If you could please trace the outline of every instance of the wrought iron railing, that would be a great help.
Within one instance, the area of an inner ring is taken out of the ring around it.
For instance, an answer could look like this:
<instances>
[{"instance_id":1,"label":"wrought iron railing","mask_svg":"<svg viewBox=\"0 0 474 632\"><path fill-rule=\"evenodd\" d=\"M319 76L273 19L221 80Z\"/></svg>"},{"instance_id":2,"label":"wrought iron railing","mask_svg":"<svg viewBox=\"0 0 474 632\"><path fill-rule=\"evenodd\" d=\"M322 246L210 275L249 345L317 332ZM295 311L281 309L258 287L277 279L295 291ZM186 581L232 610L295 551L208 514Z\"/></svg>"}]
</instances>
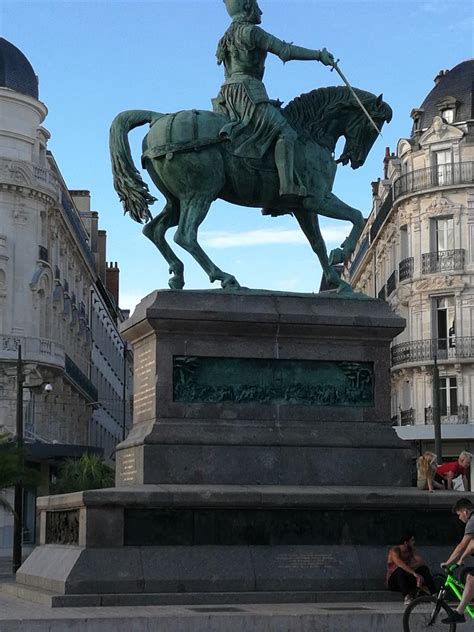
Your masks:
<instances>
[{"instance_id":1,"label":"wrought iron railing","mask_svg":"<svg viewBox=\"0 0 474 632\"><path fill-rule=\"evenodd\" d=\"M98 401L98 390L90 380L80 369L66 353L65 358L65 372L67 377L82 390L87 397L92 401Z\"/></svg>"},{"instance_id":2,"label":"wrought iron railing","mask_svg":"<svg viewBox=\"0 0 474 632\"><path fill-rule=\"evenodd\" d=\"M404 195L435 187L450 186L461 184L469 184L474 182L474 162L463 162L435 166L413 171L400 176L394 183L394 199Z\"/></svg>"},{"instance_id":3,"label":"wrought iron railing","mask_svg":"<svg viewBox=\"0 0 474 632\"><path fill-rule=\"evenodd\" d=\"M467 424L469 419L468 410L468 406L460 404L455 407L448 407L440 410L440 417L441 423L454 424ZM433 424L433 411L432 406L425 407L425 424Z\"/></svg>"},{"instance_id":4,"label":"wrought iron railing","mask_svg":"<svg viewBox=\"0 0 474 632\"><path fill-rule=\"evenodd\" d=\"M410 409L404 410L400 410L400 425L411 425L415 424L415 409L411 408Z\"/></svg>"},{"instance_id":5,"label":"wrought iron railing","mask_svg":"<svg viewBox=\"0 0 474 632\"><path fill-rule=\"evenodd\" d=\"M424 274L451 271L459 271L464 269L465 257L465 249L455 249L453 250L448 250L435 252L431 252L422 254L422 273Z\"/></svg>"},{"instance_id":6,"label":"wrought iron railing","mask_svg":"<svg viewBox=\"0 0 474 632\"><path fill-rule=\"evenodd\" d=\"M378 295L377 295L379 299L386 300L386 291L385 286L383 286L378 293Z\"/></svg>"},{"instance_id":7,"label":"wrought iron railing","mask_svg":"<svg viewBox=\"0 0 474 632\"><path fill-rule=\"evenodd\" d=\"M349 274L351 278L357 269L361 262L368 249L369 245L369 235L367 234L360 246L351 264Z\"/></svg>"},{"instance_id":8,"label":"wrought iron railing","mask_svg":"<svg viewBox=\"0 0 474 632\"><path fill-rule=\"evenodd\" d=\"M414 261L413 257L408 257L399 262L399 282L412 278L413 274L414 266Z\"/></svg>"},{"instance_id":9,"label":"wrought iron railing","mask_svg":"<svg viewBox=\"0 0 474 632\"><path fill-rule=\"evenodd\" d=\"M393 205L393 198L392 189L390 188L388 193L385 199L381 205L379 209L372 225L370 229L370 241L373 241L377 235L390 212Z\"/></svg>"},{"instance_id":10,"label":"wrought iron railing","mask_svg":"<svg viewBox=\"0 0 474 632\"><path fill-rule=\"evenodd\" d=\"M429 360L434 360L435 356L438 360L465 358L474 358L474 337L462 337L452 336L447 338L419 340L411 341L399 344L393 346L391 351L392 357L392 366L407 363L414 363Z\"/></svg>"},{"instance_id":11,"label":"wrought iron railing","mask_svg":"<svg viewBox=\"0 0 474 632\"><path fill-rule=\"evenodd\" d=\"M387 281L386 286L387 296L389 296L395 291L396 287L396 283L397 279L396 275L396 271L394 271L390 276Z\"/></svg>"},{"instance_id":12,"label":"wrought iron railing","mask_svg":"<svg viewBox=\"0 0 474 632\"><path fill-rule=\"evenodd\" d=\"M67 216L73 227L74 232L80 244L83 253L89 262L93 270L96 270L96 263L89 244L89 238L78 217L67 195L63 190L62 195L62 206Z\"/></svg>"}]
</instances>

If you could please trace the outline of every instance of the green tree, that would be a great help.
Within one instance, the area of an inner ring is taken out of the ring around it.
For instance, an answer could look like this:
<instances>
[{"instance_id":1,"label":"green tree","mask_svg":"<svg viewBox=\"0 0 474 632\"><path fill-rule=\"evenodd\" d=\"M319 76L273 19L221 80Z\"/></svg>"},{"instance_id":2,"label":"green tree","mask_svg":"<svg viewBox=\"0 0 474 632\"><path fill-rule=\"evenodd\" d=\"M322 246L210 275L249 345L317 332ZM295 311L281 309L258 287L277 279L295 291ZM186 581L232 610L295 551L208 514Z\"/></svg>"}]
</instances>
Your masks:
<instances>
[{"instance_id":1,"label":"green tree","mask_svg":"<svg viewBox=\"0 0 474 632\"><path fill-rule=\"evenodd\" d=\"M37 486L39 479L39 473L26 465L27 451L25 448L19 449L12 435L4 432L0 434L0 506L12 512L13 508L4 495L5 490L15 486L19 481L25 486Z\"/></svg>"},{"instance_id":2,"label":"green tree","mask_svg":"<svg viewBox=\"0 0 474 632\"><path fill-rule=\"evenodd\" d=\"M114 469L105 462L103 458L97 455L85 453L78 459L68 458L61 464L58 477L51 490L53 494L69 493L79 491L112 487L114 484Z\"/></svg>"}]
</instances>

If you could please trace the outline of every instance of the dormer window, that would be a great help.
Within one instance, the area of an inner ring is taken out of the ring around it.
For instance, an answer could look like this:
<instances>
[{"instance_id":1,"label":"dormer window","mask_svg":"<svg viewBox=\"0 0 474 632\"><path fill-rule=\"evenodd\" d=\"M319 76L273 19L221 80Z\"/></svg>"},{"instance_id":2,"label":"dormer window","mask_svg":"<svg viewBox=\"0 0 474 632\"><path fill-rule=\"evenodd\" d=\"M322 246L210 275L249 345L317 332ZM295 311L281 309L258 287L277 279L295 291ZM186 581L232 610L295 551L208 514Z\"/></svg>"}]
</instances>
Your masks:
<instances>
[{"instance_id":1,"label":"dormer window","mask_svg":"<svg viewBox=\"0 0 474 632\"><path fill-rule=\"evenodd\" d=\"M421 121L424 110L417 108L413 108L410 114L410 115L413 120L414 124L413 131L417 132L421 131Z\"/></svg>"},{"instance_id":2,"label":"dormer window","mask_svg":"<svg viewBox=\"0 0 474 632\"><path fill-rule=\"evenodd\" d=\"M447 124L451 124L455 123L457 102L455 98L449 96L442 99L442 100L437 103L437 107L439 111L441 117Z\"/></svg>"},{"instance_id":3,"label":"dormer window","mask_svg":"<svg viewBox=\"0 0 474 632\"><path fill-rule=\"evenodd\" d=\"M454 122L455 117L455 113L454 109L447 109L441 111L441 116L446 123L451 124Z\"/></svg>"}]
</instances>

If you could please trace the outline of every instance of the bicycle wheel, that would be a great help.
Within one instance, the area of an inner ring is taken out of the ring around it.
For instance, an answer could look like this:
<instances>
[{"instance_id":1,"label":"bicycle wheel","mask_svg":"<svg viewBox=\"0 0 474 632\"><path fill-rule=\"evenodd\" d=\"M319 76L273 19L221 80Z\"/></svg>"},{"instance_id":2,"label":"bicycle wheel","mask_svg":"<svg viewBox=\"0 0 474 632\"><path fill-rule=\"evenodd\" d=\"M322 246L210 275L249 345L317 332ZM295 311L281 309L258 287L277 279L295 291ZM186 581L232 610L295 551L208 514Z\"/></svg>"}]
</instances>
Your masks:
<instances>
[{"instance_id":1,"label":"bicycle wheel","mask_svg":"<svg viewBox=\"0 0 474 632\"><path fill-rule=\"evenodd\" d=\"M403 628L404 632L416 632L424 630L428 630L433 632L437 630L445 632L449 631L455 632L456 628L455 622L449 626L442 623L442 619L449 615L450 610L446 603L433 596L423 596L413 600L407 607L403 616Z\"/></svg>"}]
</instances>

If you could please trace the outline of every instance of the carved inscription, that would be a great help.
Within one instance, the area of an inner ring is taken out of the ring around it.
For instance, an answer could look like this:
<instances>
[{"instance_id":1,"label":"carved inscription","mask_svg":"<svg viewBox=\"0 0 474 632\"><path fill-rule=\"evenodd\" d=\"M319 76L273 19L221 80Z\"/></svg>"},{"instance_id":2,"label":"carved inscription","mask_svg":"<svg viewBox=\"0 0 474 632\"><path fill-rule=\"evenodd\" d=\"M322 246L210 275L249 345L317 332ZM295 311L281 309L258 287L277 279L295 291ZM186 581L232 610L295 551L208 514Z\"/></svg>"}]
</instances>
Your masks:
<instances>
[{"instance_id":1,"label":"carved inscription","mask_svg":"<svg viewBox=\"0 0 474 632\"><path fill-rule=\"evenodd\" d=\"M318 569L326 567L334 567L336 560L334 556L329 554L315 553L308 552L304 553L292 552L294 553L286 553L278 554L275 559L275 563L281 568L294 569Z\"/></svg>"},{"instance_id":2,"label":"carved inscription","mask_svg":"<svg viewBox=\"0 0 474 632\"><path fill-rule=\"evenodd\" d=\"M122 463L120 477L123 482L133 482L136 480L137 470L135 452L132 450L128 450L123 453L122 459Z\"/></svg>"},{"instance_id":3,"label":"carved inscription","mask_svg":"<svg viewBox=\"0 0 474 632\"><path fill-rule=\"evenodd\" d=\"M46 544L79 544L79 509L75 510L61 511L51 512L47 512L46 519Z\"/></svg>"},{"instance_id":4,"label":"carved inscription","mask_svg":"<svg viewBox=\"0 0 474 632\"><path fill-rule=\"evenodd\" d=\"M155 359L153 347L144 347L136 351L135 358L134 383L135 387L134 392L134 412L137 419L141 420L153 417L154 413L155 391Z\"/></svg>"},{"instance_id":5,"label":"carved inscription","mask_svg":"<svg viewBox=\"0 0 474 632\"><path fill-rule=\"evenodd\" d=\"M337 406L371 406L374 402L374 379L373 362L351 362L234 358L175 356L173 360L173 389L174 401L192 403L218 403L223 402L302 405Z\"/></svg>"}]
</instances>

